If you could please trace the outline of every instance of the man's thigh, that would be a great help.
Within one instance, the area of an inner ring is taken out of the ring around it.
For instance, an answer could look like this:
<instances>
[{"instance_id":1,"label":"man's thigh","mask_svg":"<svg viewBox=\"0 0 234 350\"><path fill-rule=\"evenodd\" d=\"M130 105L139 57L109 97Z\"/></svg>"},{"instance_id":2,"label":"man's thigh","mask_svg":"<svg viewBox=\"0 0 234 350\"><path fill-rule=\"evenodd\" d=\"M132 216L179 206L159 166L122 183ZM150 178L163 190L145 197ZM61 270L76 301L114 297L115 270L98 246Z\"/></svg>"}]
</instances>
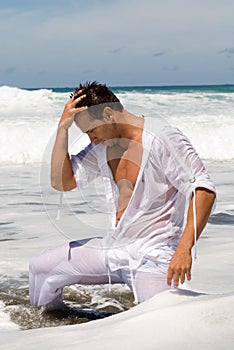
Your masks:
<instances>
[{"instance_id":1,"label":"man's thigh","mask_svg":"<svg viewBox=\"0 0 234 350\"><path fill-rule=\"evenodd\" d=\"M154 296L154 295L167 290L171 288L167 284L167 264L158 264L153 261L145 259L140 267L136 270L131 273L129 269L123 269L121 272L121 277L123 280L130 288L133 291L135 299L140 303Z\"/></svg>"},{"instance_id":2,"label":"man's thigh","mask_svg":"<svg viewBox=\"0 0 234 350\"><path fill-rule=\"evenodd\" d=\"M30 276L45 276L42 278L47 278L50 276L63 276L64 281L69 279L70 283L88 283L92 284L101 283L108 283L109 280L108 275L108 271L106 263L105 253L101 243L102 238L93 238L89 239L81 240L70 242L68 242L53 248L48 249L38 254L31 259L30 264ZM115 276L112 276L112 281L113 279Z\"/></svg>"},{"instance_id":3,"label":"man's thigh","mask_svg":"<svg viewBox=\"0 0 234 350\"><path fill-rule=\"evenodd\" d=\"M167 284L167 278L166 274L159 272L147 272L137 271L135 275L135 280L136 290L139 303L140 302L147 300L157 294L170 289L170 288Z\"/></svg>"},{"instance_id":4,"label":"man's thigh","mask_svg":"<svg viewBox=\"0 0 234 350\"><path fill-rule=\"evenodd\" d=\"M84 240L69 242L69 262L73 268L79 276L79 283L84 284L104 284L109 282L109 278L108 267L107 267L105 250L102 246L102 238L93 238ZM111 272L111 283L117 283L122 282L120 278L117 273Z\"/></svg>"}]
</instances>

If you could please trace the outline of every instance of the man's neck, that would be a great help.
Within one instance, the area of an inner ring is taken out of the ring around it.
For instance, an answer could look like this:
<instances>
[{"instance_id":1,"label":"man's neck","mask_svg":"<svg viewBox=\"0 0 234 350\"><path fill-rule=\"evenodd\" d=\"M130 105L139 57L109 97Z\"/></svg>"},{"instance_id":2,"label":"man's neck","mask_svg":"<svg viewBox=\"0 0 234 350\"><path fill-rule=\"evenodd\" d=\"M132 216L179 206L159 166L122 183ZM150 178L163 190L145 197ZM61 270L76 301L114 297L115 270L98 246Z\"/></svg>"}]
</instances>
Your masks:
<instances>
[{"instance_id":1,"label":"man's neck","mask_svg":"<svg viewBox=\"0 0 234 350\"><path fill-rule=\"evenodd\" d=\"M142 133L144 125L144 118L135 115L128 112L128 111L125 110L121 113L120 113L116 119L116 125L118 129L119 137L120 141L119 143L123 148L128 147L128 143L131 141L141 142L142 137Z\"/></svg>"}]
</instances>

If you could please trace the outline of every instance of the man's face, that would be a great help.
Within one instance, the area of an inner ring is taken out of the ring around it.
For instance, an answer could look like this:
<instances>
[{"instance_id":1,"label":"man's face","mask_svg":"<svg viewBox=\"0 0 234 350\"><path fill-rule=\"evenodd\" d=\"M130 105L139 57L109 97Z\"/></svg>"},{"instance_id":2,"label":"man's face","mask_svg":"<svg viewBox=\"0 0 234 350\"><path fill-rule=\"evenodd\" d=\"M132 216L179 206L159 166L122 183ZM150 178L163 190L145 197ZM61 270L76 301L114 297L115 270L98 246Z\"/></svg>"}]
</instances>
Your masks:
<instances>
[{"instance_id":1,"label":"man's face","mask_svg":"<svg viewBox=\"0 0 234 350\"><path fill-rule=\"evenodd\" d=\"M92 143L98 144L101 143L108 143L109 146L116 143L117 134L115 129L116 129L114 124L112 123L105 123L104 120L94 119L90 118L90 117L87 111L82 111L84 112L80 112L75 118L75 121L76 125L80 128L82 132L87 133Z\"/></svg>"}]
</instances>

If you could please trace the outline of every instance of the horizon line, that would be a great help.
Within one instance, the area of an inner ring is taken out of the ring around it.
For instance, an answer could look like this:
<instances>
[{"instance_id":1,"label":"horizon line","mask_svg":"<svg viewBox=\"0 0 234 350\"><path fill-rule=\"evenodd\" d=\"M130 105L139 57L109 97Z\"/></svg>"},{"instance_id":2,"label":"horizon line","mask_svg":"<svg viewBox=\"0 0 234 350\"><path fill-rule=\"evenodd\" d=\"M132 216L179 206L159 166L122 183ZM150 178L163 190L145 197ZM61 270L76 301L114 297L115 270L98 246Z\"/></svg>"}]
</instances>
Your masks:
<instances>
[{"instance_id":1,"label":"horizon line","mask_svg":"<svg viewBox=\"0 0 234 350\"><path fill-rule=\"evenodd\" d=\"M160 88L176 88L183 87L187 88L192 87L215 87L230 86L234 86L234 83L222 83L218 84L184 84L186 85L180 84L176 84L156 85L151 85L145 84L147 85L142 84L138 85L111 85L105 84L107 87L112 88L153 88L151 87ZM42 86L40 87L18 87L18 88L23 89L37 90L40 89L73 89L76 87L74 86ZM1 87L6 86L11 87L15 87L17 88L17 86L13 86L4 84L0 86Z\"/></svg>"}]
</instances>

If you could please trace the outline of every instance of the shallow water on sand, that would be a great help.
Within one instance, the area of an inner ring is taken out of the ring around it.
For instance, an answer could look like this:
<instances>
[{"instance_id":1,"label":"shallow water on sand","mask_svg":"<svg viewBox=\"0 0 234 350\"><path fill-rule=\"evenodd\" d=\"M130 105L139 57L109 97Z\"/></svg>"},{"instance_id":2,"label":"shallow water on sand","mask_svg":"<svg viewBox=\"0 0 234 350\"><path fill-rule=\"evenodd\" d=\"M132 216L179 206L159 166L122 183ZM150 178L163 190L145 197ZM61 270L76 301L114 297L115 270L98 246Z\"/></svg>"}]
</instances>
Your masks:
<instances>
[{"instance_id":1,"label":"shallow water on sand","mask_svg":"<svg viewBox=\"0 0 234 350\"><path fill-rule=\"evenodd\" d=\"M55 310L46 313L42 307L37 308L30 306L28 287L23 287L11 281L11 287L7 288L1 285L0 292L0 299L4 304L2 311L6 312L10 315L10 319L22 329L28 329L76 324L87 322L97 319L104 318L131 308L133 305L133 295L127 288L120 286L115 286L110 293L105 286L84 286L76 285L64 288L63 295L64 300L69 308L66 310Z\"/></svg>"},{"instance_id":2,"label":"shallow water on sand","mask_svg":"<svg viewBox=\"0 0 234 350\"><path fill-rule=\"evenodd\" d=\"M56 221L59 198L58 193L50 189L48 183L43 183L39 165L28 165L24 166L9 166L0 168L0 176L1 180L0 189L0 233L0 313L4 312L9 314L13 322L23 329L46 327L87 322L93 319L107 317L112 314L124 311L134 306L132 292L124 285L114 285L110 292L107 286L84 286L76 285L64 288L64 299L67 305L72 308L69 312L55 312L45 313L42 308L31 307L29 302L28 281L28 262L33 255L47 248L56 246L70 240L87 238L93 236L101 236L105 233L100 224L102 220L102 213L94 210L96 205L100 189L96 188L89 189L84 197L75 192L68 196L64 205L60 221ZM234 291L234 284L232 276L234 265L233 253L234 195L233 184L234 162L214 163L210 162L207 166L216 184L218 192L218 201L216 209L211 217L207 228L199 241L198 248L198 259L193 276L196 283L190 285L191 289L219 293ZM218 254L220 263L215 266L209 266L209 255L212 262L214 254Z\"/></svg>"},{"instance_id":3,"label":"shallow water on sand","mask_svg":"<svg viewBox=\"0 0 234 350\"><path fill-rule=\"evenodd\" d=\"M97 196L92 189L87 192L86 204L84 200L83 195L77 198L77 193L71 195L71 199L65 199L60 221L55 221L59 202L59 194L42 181L40 177L41 166L37 165L27 165L25 166L13 166L0 168L1 183L0 188L1 206L0 223L0 250L1 254L0 269L0 300L4 305L0 311L9 313L12 321L18 324L20 328L25 329L80 323L87 322L91 320L106 317L133 307L133 296L128 287L121 285L114 285L110 292L108 286L86 286L76 285L64 288L63 295L65 303L72 309L66 312L44 312L43 308L30 307L28 284L28 264L31 256L47 248L61 244L70 239L88 238L92 235L102 235L102 230L95 226L95 218L91 218L92 225L85 224L91 216L94 202ZM82 205L75 205L77 200Z\"/></svg>"}]
</instances>

